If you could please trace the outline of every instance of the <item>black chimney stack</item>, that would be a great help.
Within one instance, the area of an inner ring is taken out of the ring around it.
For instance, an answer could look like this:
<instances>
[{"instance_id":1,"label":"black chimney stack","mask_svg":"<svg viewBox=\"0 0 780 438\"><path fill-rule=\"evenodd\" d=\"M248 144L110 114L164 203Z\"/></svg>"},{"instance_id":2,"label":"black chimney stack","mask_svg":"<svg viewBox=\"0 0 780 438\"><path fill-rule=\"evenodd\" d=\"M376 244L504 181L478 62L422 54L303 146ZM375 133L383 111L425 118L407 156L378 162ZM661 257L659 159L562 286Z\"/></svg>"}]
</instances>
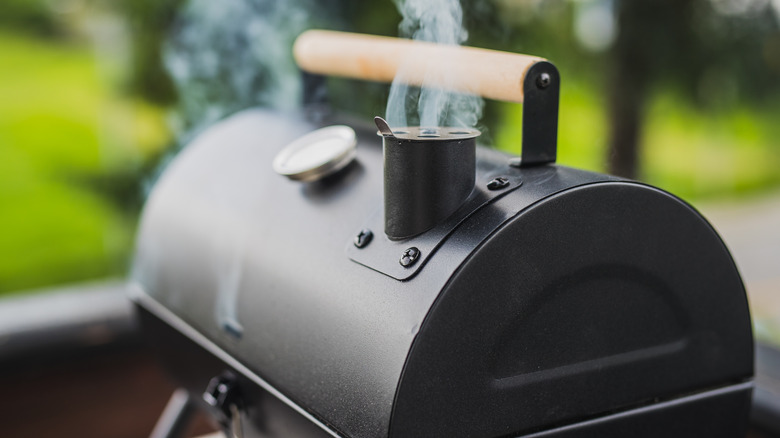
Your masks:
<instances>
[{"instance_id":1,"label":"black chimney stack","mask_svg":"<svg viewBox=\"0 0 780 438\"><path fill-rule=\"evenodd\" d=\"M471 194L475 185L476 139L480 132L472 129L448 127L408 127L391 130L384 119L376 116L375 121L380 133L383 137L385 232L390 239L399 240L415 236L426 231L455 212Z\"/></svg>"}]
</instances>

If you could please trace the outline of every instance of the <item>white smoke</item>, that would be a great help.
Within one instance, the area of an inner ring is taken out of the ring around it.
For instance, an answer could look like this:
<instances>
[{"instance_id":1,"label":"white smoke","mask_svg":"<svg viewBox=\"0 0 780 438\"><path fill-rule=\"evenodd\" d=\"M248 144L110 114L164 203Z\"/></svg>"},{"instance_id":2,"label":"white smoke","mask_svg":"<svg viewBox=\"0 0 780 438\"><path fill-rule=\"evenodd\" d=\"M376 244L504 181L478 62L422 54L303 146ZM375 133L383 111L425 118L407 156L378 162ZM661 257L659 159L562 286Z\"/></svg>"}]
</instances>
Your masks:
<instances>
[{"instance_id":1,"label":"white smoke","mask_svg":"<svg viewBox=\"0 0 780 438\"><path fill-rule=\"evenodd\" d=\"M448 83L459 73L455 70L449 71L444 77L436 74L434 83L433 75L427 75L422 87L409 86L405 82L405 71L421 61L413 58L404 59L391 86L386 112L386 118L391 126L443 126L474 127L481 116L484 103L480 96L446 91ZM463 25L463 11L459 0L395 0L403 19L399 27L400 36L413 39L450 45L460 45L467 40L468 34Z\"/></svg>"},{"instance_id":2,"label":"white smoke","mask_svg":"<svg viewBox=\"0 0 780 438\"><path fill-rule=\"evenodd\" d=\"M328 19L315 0L189 0L181 12L164 48L164 62L178 92L177 116L179 120L178 135L180 144L186 144L204 128L242 109L259 106L283 110L297 107L301 102L302 76L292 57L293 42L301 32ZM246 230L221 217L214 217L213 234L219 236L213 275L218 281L215 302L215 323L233 336L240 337L243 329L238 317L239 296L244 273ZM144 283L153 277L148 266L135 264L133 277ZM209 194L215 199L229 198L226 194ZM167 161L174 155L169 155L157 173L167 166ZM184 295L188 291L177 291ZM157 256L159 250L151 253Z\"/></svg>"},{"instance_id":3,"label":"white smoke","mask_svg":"<svg viewBox=\"0 0 780 438\"><path fill-rule=\"evenodd\" d=\"M311 17L316 16L317 3L306 0L189 0L182 12L164 50L164 63L173 79L179 94L178 110L182 123L184 141L193 132L241 109L256 106L263 106L281 109L291 108L299 103L301 91L301 77L292 57L291 50L294 39L312 24Z\"/></svg>"}]
</instances>

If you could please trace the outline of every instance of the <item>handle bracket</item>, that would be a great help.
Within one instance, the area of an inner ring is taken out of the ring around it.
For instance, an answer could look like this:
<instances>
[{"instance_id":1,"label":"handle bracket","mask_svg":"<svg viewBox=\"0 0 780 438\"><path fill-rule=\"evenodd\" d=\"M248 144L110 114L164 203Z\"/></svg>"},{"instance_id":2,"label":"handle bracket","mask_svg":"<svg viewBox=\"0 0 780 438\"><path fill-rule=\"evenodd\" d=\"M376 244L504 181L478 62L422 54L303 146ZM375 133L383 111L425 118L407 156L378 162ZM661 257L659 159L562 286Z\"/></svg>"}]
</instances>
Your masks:
<instances>
[{"instance_id":1,"label":"handle bracket","mask_svg":"<svg viewBox=\"0 0 780 438\"><path fill-rule=\"evenodd\" d=\"M523 88L524 94L522 128L522 147L520 160L511 164L517 167L526 167L555 162L557 155L558 113L559 108L560 76L557 69L551 62L541 61L532 65L524 75Z\"/></svg>"}]
</instances>

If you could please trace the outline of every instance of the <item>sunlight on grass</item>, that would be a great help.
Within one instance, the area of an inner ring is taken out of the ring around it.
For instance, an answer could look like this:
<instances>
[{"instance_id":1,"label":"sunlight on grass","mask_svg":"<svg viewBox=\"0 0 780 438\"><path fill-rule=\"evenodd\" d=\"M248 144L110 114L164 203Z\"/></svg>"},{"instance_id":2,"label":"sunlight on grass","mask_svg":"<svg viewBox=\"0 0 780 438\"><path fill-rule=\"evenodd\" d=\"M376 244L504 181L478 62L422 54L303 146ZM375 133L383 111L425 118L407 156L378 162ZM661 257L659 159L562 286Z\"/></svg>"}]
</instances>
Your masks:
<instances>
[{"instance_id":1,"label":"sunlight on grass","mask_svg":"<svg viewBox=\"0 0 780 438\"><path fill-rule=\"evenodd\" d=\"M738 107L725 111L703 114L669 96L661 96L655 100L649 111L648 124L645 130L643 155L645 179L684 198L728 197L761 190L780 184L780 174L777 170L780 163L780 146L773 133L775 125L766 115L780 116L780 111L770 110L762 114L756 109Z\"/></svg>"},{"instance_id":2,"label":"sunlight on grass","mask_svg":"<svg viewBox=\"0 0 780 438\"><path fill-rule=\"evenodd\" d=\"M558 154L558 163L564 165L600 172L604 170L607 138L605 114L598 109L604 107L604 102L593 92L578 84L564 81L562 85L559 113ZM520 154L522 133L522 104L505 104L504 105L504 120L495 136L496 147L514 154Z\"/></svg>"},{"instance_id":3,"label":"sunlight on grass","mask_svg":"<svg viewBox=\"0 0 780 438\"><path fill-rule=\"evenodd\" d=\"M657 186L686 199L725 197L764 190L780 185L780 131L780 107L758 109L739 106L726 110L701 112L671 94L660 94L653 99L648 109L642 139L642 159L641 180ZM579 84L564 80L562 84L560 110L558 145L558 163L601 172L606 170L607 124L604 99L593 91ZM506 104L505 122L495 135L497 147L515 154L520 154L522 106Z\"/></svg>"},{"instance_id":4,"label":"sunlight on grass","mask_svg":"<svg viewBox=\"0 0 780 438\"><path fill-rule=\"evenodd\" d=\"M84 279L124 274L131 245L135 218L121 211L121 206L98 193L100 188L88 185L90 180L103 180L114 173L127 172L168 142L168 135L158 111L112 96L107 84L98 75L94 55L88 47L45 41L16 34L0 33L0 46L4 67L0 72L0 227L4 231L0 235L0 292L4 292Z\"/></svg>"}]
</instances>

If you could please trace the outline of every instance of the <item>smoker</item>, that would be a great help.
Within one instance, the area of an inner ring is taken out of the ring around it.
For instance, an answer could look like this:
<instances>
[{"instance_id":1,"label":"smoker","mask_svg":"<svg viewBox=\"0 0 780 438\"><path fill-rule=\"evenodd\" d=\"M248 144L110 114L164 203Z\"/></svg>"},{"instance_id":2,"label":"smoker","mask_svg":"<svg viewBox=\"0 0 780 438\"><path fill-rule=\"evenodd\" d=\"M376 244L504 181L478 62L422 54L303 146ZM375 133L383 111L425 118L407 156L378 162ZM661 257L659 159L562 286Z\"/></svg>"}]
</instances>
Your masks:
<instances>
[{"instance_id":1,"label":"smoker","mask_svg":"<svg viewBox=\"0 0 780 438\"><path fill-rule=\"evenodd\" d=\"M398 66L387 64L396 45L430 55L467 56L474 75L492 75L493 80L450 83L456 89L524 102L522 152L519 158L478 146L478 130L443 127L389 127L384 120L354 121L334 113L284 113L258 109L243 111L208 128L172 161L149 196L140 225L131 291L147 338L181 388L155 431L155 436L176 436L192 409L202 409L232 437L528 437L744 437L752 392L753 342L745 290L735 265L719 235L695 209L669 193L641 183L555 164L560 75L552 64L539 58L327 32L310 32L300 37L295 49L299 65L310 74L390 80ZM517 62L503 74L504 58Z\"/></svg>"}]
</instances>

